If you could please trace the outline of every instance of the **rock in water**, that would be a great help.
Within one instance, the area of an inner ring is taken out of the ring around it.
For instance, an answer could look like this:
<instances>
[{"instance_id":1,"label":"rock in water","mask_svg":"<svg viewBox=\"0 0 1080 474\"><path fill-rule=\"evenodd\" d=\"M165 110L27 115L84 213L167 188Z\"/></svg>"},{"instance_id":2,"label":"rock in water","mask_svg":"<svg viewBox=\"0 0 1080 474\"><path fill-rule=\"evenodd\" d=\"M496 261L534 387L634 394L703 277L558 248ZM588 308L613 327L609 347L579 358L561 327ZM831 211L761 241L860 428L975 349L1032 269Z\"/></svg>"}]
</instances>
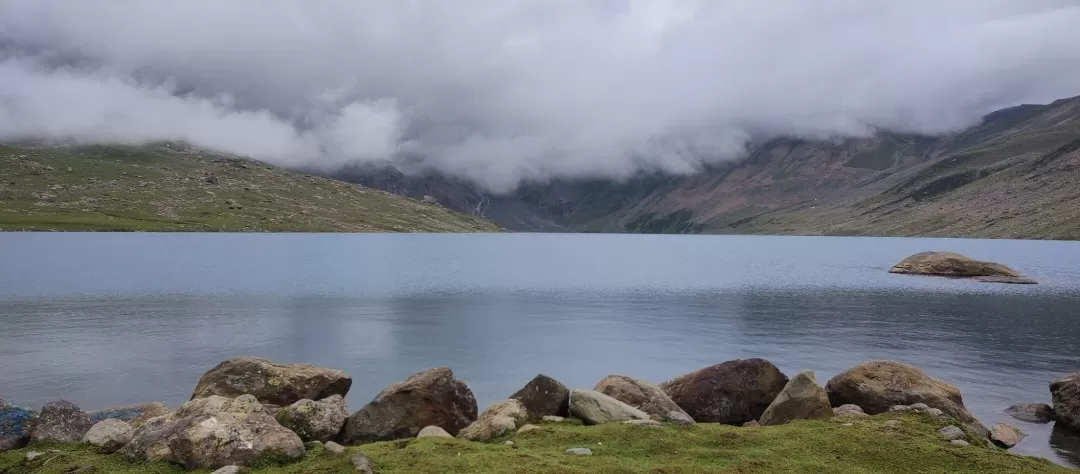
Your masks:
<instances>
[{"instance_id":1,"label":"rock in water","mask_svg":"<svg viewBox=\"0 0 1080 474\"><path fill-rule=\"evenodd\" d=\"M83 436L82 441L99 448L106 453L114 453L127 444L132 440L134 434L134 430L130 424L122 420L109 418L101 421L93 425L87 433Z\"/></svg>"},{"instance_id":2,"label":"rock in water","mask_svg":"<svg viewBox=\"0 0 1080 474\"><path fill-rule=\"evenodd\" d=\"M151 418L169 414L170 410L163 404L159 402L153 402L144 404L115 407L106 409L89 411L88 414L93 425L107 419L115 419L127 422L134 428L138 428L143 423Z\"/></svg>"},{"instance_id":3,"label":"rock in water","mask_svg":"<svg viewBox=\"0 0 1080 474\"><path fill-rule=\"evenodd\" d=\"M834 417L851 418L864 417L868 416L863 410L862 408L857 405L851 404L846 404L832 409Z\"/></svg>"},{"instance_id":4,"label":"rock in water","mask_svg":"<svg viewBox=\"0 0 1080 474\"><path fill-rule=\"evenodd\" d=\"M319 400L335 395L345 397L352 383L351 379L344 371L319 367L307 364L276 364L266 359L254 357L237 357L222 362L201 377L191 399L203 398L215 395L234 397L244 394L254 395L261 403L283 406L290 405L302 399Z\"/></svg>"},{"instance_id":5,"label":"rock in water","mask_svg":"<svg viewBox=\"0 0 1080 474\"><path fill-rule=\"evenodd\" d=\"M576 389L570 392L569 408L572 415L582 420L584 424L591 425L632 420L650 420L649 414L607 395L592 390Z\"/></svg>"},{"instance_id":6,"label":"rock in water","mask_svg":"<svg viewBox=\"0 0 1080 474\"><path fill-rule=\"evenodd\" d=\"M518 423L523 423L527 420L528 415L523 403L515 399L511 399L497 402L480 414L479 418L474 422L460 431L458 436L471 441L487 441L513 431L517 428Z\"/></svg>"},{"instance_id":7,"label":"rock in water","mask_svg":"<svg viewBox=\"0 0 1080 474\"><path fill-rule=\"evenodd\" d=\"M985 438L989 432L964 405L960 392L955 386L941 380L930 377L914 366L894 361L867 361L839 374L825 385L832 406L848 404L858 405L868 414L886 413L892 406L922 403L928 406L942 410L945 414L962 422L972 431Z\"/></svg>"},{"instance_id":8,"label":"rock in water","mask_svg":"<svg viewBox=\"0 0 1080 474\"><path fill-rule=\"evenodd\" d=\"M1080 373L1076 373L1051 382L1050 387L1054 410L1058 424L1062 427L1075 432L1080 432Z\"/></svg>"},{"instance_id":9,"label":"rock in water","mask_svg":"<svg viewBox=\"0 0 1080 474\"><path fill-rule=\"evenodd\" d=\"M810 419L826 419L832 417L833 413L826 391L817 384L815 374L811 371L802 371L793 376L773 402L768 406L761 416L759 422L765 426L784 424L795 420Z\"/></svg>"},{"instance_id":10,"label":"rock in water","mask_svg":"<svg viewBox=\"0 0 1080 474\"><path fill-rule=\"evenodd\" d=\"M1050 406L1044 403L1031 403L1027 404L1019 404L1008 407L1004 412L1019 420L1031 423L1048 423L1055 420L1056 416L1054 409Z\"/></svg>"},{"instance_id":11,"label":"rock in water","mask_svg":"<svg viewBox=\"0 0 1080 474\"><path fill-rule=\"evenodd\" d=\"M1006 449L1010 449L1020 442L1026 435L1019 429L1011 425L999 423L992 426L990 430L990 440L996 445Z\"/></svg>"},{"instance_id":12,"label":"rock in water","mask_svg":"<svg viewBox=\"0 0 1080 474\"><path fill-rule=\"evenodd\" d=\"M38 418L33 424L30 440L33 443L48 441L69 442L79 442L92 426L89 416L77 406L65 400L60 400L47 403L43 408Z\"/></svg>"},{"instance_id":13,"label":"rock in water","mask_svg":"<svg viewBox=\"0 0 1080 474\"><path fill-rule=\"evenodd\" d=\"M535 419L540 419L545 416L569 416L569 390L566 386L554 379L540 373L521 389L509 397L521 401L529 415Z\"/></svg>"},{"instance_id":14,"label":"rock in water","mask_svg":"<svg viewBox=\"0 0 1080 474\"><path fill-rule=\"evenodd\" d=\"M431 369L411 376L402 382L392 384L381 392L370 402L348 418L342 433L345 441L349 443L359 443L409 438L415 437L423 427L432 425L440 426L453 436L477 419L477 404L473 394L466 384L455 378L450 368Z\"/></svg>"},{"instance_id":15,"label":"rock in water","mask_svg":"<svg viewBox=\"0 0 1080 474\"><path fill-rule=\"evenodd\" d=\"M172 456L171 460L188 469L214 469L230 465L246 466L257 459L270 456L282 461L295 460L303 457L306 451L302 441L295 433L281 426L266 413L256 412L247 414L219 413L211 415L204 414L187 417L180 421L168 443Z\"/></svg>"},{"instance_id":16,"label":"rock in water","mask_svg":"<svg viewBox=\"0 0 1080 474\"><path fill-rule=\"evenodd\" d=\"M348 415L346 404L343 398L338 394L319 401L314 401L306 399L300 400L293 404L278 411L276 418L281 425L293 431L305 441L327 441L337 436L343 426Z\"/></svg>"},{"instance_id":17,"label":"rock in water","mask_svg":"<svg viewBox=\"0 0 1080 474\"><path fill-rule=\"evenodd\" d=\"M991 262L978 261L963 255L952 252L923 252L908 257L895 265L888 271L892 273L960 277L979 277L988 282L1019 283L1035 283L1034 281L1023 279L1019 273L1005 265Z\"/></svg>"},{"instance_id":18,"label":"rock in water","mask_svg":"<svg viewBox=\"0 0 1080 474\"><path fill-rule=\"evenodd\" d=\"M757 420L787 384L788 378L769 361L761 359L740 359L717 364L679 377L660 385L664 392L696 422L722 423L736 425L753 420Z\"/></svg>"},{"instance_id":19,"label":"rock in water","mask_svg":"<svg viewBox=\"0 0 1080 474\"><path fill-rule=\"evenodd\" d=\"M23 447L29 442L32 423L37 416L35 412L29 409L5 403L0 399L0 452L15 449L19 449Z\"/></svg>"},{"instance_id":20,"label":"rock in water","mask_svg":"<svg viewBox=\"0 0 1080 474\"><path fill-rule=\"evenodd\" d=\"M665 394L659 386L648 382L621 375L609 375L596 384L594 390L623 402L648 414L655 420L680 424L694 424L693 419Z\"/></svg>"},{"instance_id":21,"label":"rock in water","mask_svg":"<svg viewBox=\"0 0 1080 474\"><path fill-rule=\"evenodd\" d=\"M427 426L418 433L417 438L435 437L446 438L452 438L454 437L441 428L437 426Z\"/></svg>"}]
</instances>

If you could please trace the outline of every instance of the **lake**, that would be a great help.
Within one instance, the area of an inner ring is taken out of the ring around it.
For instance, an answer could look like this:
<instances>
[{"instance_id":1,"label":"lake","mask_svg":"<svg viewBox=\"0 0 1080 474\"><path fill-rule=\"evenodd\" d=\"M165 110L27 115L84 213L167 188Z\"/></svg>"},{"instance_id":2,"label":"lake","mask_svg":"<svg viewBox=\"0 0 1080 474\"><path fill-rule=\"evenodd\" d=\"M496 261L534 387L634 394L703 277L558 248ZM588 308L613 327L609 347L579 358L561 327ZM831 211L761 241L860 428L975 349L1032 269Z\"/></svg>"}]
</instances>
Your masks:
<instances>
[{"instance_id":1,"label":"lake","mask_svg":"<svg viewBox=\"0 0 1080 474\"><path fill-rule=\"evenodd\" d=\"M474 390L481 408L516 391L537 373L546 373L573 387L590 387L607 374L623 374L659 382L708 365L737 358L766 357L789 375L800 369L814 369L820 383L865 359L897 359L959 386L968 407L986 424L1010 422L1032 435L1013 450L1080 466L1080 439L1071 435L1009 418L1001 409L1018 402L1050 402L1049 381L1080 369L1080 243L903 238L529 234L436 235L336 234L0 234L0 398L32 407L62 397L88 409L156 400L175 407L187 399L201 374L229 356L258 354L280 362L304 362L347 370L355 381L347 400L354 411L387 385L420 370L447 365ZM909 254L927 250L950 250L1011 265L1042 284L1019 286L891 274L885 270Z\"/></svg>"}]
</instances>

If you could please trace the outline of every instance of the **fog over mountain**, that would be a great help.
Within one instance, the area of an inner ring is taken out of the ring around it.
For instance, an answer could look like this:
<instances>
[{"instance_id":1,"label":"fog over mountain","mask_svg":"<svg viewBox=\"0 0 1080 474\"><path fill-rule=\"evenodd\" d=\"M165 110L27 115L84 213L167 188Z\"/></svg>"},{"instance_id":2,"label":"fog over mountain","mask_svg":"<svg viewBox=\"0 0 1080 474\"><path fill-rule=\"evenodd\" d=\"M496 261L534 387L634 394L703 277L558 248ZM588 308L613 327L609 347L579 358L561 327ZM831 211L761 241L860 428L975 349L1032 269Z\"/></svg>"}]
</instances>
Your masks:
<instances>
[{"instance_id":1,"label":"fog over mountain","mask_svg":"<svg viewBox=\"0 0 1080 474\"><path fill-rule=\"evenodd\" d=\"M825 139L866 136L877 130L926 134L946 133L974 125L984 113L1020 103L1040 103L1080 93L1080 3L1069 0L828 0L679 0L341 0L240 0L132 1L0 0L0 139L39 138L88 143L135 143L175 140L286 166L312 166L330 170L352 163L388 160L407 172L431 170L472 181L492 192L508 192L522 182L562 177L624 177L644 169L689 174L708 164L742 157L749 143L779 136Z\"/></svg>"}]
</instances>

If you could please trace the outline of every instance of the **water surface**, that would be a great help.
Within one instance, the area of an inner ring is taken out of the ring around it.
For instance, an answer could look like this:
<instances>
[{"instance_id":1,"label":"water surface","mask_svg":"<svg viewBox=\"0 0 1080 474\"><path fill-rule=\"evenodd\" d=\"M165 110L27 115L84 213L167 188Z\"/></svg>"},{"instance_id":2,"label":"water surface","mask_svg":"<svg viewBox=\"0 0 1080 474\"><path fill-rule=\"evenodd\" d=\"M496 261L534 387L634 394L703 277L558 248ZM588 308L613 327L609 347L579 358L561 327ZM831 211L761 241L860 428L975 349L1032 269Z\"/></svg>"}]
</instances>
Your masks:
<instances>
[{"instance_id":1,"label":"water surface","mask_svg":"<svg viewBox=\"0 0 1080 474\"><path fill-rule=\"evenodd\" d=\"M1048 382L1080 368L1076 354L1080 331L1080 243L943 239L515 234L498 235L0 234L0 398L34 407L61 396L89 409L158 399L174 407L187 399L200 375L221 360L236 355L258 355L284 362L306 362L344 369L355 379L348 401L355 410L390 383L432 366L448 366L473 389L482 407L515 391L537 373L547 373L574 387L590 387L607 374L624 374L659 382L704 366L736 358L766 357L788 373L813 368L822 382L863 360L888 358L909 362L960 387L966 403L987 425L1008 420L1032 435L1013 451L1044 456L1061 463L1080 462L1077 437L1011 419L1000 411L1015 402L1049 402ZM888 274L885 269L909 254L926 250L952 250L1011 265L1043 283L1036 286L1014 286Z\"/></svg>"}]
</instances>

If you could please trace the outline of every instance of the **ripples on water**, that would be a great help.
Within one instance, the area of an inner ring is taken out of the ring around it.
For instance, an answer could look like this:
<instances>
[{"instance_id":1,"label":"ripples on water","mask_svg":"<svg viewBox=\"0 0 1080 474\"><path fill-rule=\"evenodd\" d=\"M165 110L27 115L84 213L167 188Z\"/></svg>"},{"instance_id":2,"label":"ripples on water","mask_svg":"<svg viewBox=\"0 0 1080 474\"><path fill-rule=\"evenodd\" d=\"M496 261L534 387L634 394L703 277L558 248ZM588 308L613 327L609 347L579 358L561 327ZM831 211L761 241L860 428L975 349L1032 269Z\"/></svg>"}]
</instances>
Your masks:
<instances>
[{"instance_id":1,"label":"ripples on water","mask_svg":"<svg viewBox=\"0 0 1080 474\"><path fill-rule=\"evenodd\" d=\"M1008 418L1001 410L1012 403L1049 401L1048 382L1078 368L1074 343L1080 335L1080 244L1058 242L845 238L582 235L372 235L0 234L0 381L5 399L34 406L62 396L89 408L154 400L176 405L187 399L199 376L222 359L237 355L260 355L284 362L307 362L346 369L355 379L348 403L356 409L386 385L425 368L446 364L471 385L481 405L506 397L540 371L574 386L590 387L607 374L621 373L659 382L701 367L733 358L766 357L788 373L808 367L823 381L862 360L886 358L909 362L960 387L967 405L987 424L1008 420L1032 435L1013 451L1044 456L1063 463L1080 461L1077 437ZM1044 283L1038 286L1011 286L888 274L886 268L910 253L932 249L953 250L1007 263Z\"/></svg>"}]
</instances>

